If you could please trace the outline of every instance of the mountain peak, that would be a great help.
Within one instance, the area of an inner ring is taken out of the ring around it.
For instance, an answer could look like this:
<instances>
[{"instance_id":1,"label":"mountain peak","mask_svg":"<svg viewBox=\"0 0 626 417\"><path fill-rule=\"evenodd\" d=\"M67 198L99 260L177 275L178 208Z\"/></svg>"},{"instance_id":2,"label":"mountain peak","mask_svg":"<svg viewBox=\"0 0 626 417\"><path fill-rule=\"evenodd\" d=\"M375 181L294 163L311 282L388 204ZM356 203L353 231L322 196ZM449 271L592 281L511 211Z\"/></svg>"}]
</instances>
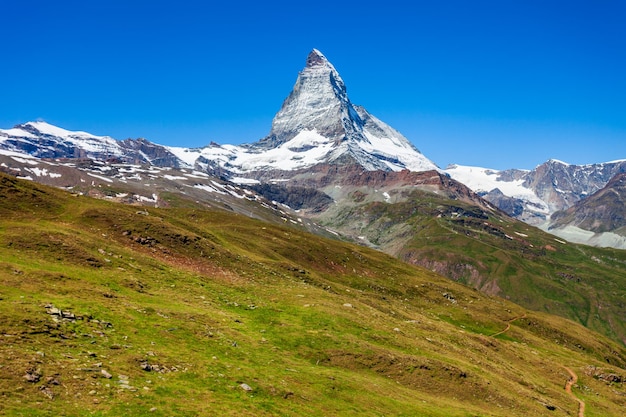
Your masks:
<instances>
[{"instance_id":1,"label":"mountain peak","mask_svg":"<svg viewBox=\"0 0 626 417\"><path fill-rule=\"evenodd\" d=\"M398 132L370 114L362 107L353 105L348 97L345 84L336 69L319 50L313 49L308 55L305 68L301 71L291 92L274 118L269 136L250 146L256 153L275 151L280 148L288 148L293 155L293 159L301 162L299 166L321 163L342 163L341 161L355 162L368 170L399 170L406 169L417 171L437 169L436 165L423 156L411 143ZM281 158L281 165L285 166L287 162Z\"/></svg>"},{"instance_id":2,"label":"mountain peak","mask_svg":"<svg viewBox=\"0 0 626 417\"><path fill-rule=\"evenodd\" d=\"M319 50L313 49L309 54L306 61L306 68L310 68L322 66L328 66L329 62L323 54Z\"/></svg>"}]
</instances>

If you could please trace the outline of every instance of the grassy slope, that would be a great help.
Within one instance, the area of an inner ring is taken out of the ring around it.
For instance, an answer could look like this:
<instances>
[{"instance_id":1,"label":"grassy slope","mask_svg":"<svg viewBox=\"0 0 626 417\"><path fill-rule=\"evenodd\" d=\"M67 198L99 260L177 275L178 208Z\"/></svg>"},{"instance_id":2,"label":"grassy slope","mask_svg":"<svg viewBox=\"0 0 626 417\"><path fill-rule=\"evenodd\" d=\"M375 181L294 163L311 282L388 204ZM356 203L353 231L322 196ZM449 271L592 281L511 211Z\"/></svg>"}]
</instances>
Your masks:
<instances>
[{"instance_id":1,"label":"grassy slope","mask_svg":"<svg viewBox=\"0 0 626 417\"><path fill-rule=\"evenodd\" d=\"M148 216L134 208L68 194L0 175L0 413L7 415L286 415L510 416L519 415L575 415L578 405L564 390L568 367L579 375L573 392L587 404L586 416L620 415L626 403L626 387L596 376L601 373L625 376L626 350L606 338L558 317L528 311L506 301L484 295L422 269L414 268L382 253L220 211L190 209L151 209ZM55 321L52 306L63 310L70 319Z\"/></svg>"},{"instance_id":2,"label":"grassy slope","mask_svg":"<svg viewBox=\"0 0 626 417\"><path fill-rule=\"evenodd\" d=\"M327 224L349 234L365 236L384 251L411 263L423 266L488 293L503 296L530 309L561 315L626 344L626 273L626 251L566 243L538 229L506 217L484 212L461 202L453 202L425 192L415 192L405 201L392 204L376 202L347 206L342 212L334 213ZM362 229L351 230L356 225Z\"/></svg>"}]
</instances>

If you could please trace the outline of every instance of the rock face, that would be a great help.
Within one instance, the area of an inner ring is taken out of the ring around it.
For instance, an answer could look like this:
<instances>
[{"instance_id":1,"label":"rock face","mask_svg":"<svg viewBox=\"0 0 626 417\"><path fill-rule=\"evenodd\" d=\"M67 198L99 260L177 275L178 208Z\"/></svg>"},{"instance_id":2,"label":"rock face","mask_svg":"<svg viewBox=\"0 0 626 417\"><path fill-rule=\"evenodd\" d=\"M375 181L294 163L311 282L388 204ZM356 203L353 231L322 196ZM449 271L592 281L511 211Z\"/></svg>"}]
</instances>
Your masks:
<instances>
[{"instance_id":1,"label":"rock face","mask_svg":"<svg viewBox=\"0 0 626 417\"><path fill-rule=\"evenodd\" d=\"M280 110L273 119L272 128L268 136L257 144L258 147L276 147L287 142L304 130L316 131L321 135L334 141L340 141L346 136L355 134L363 124L348 98L344 82L330 62L318 50L313 50L307 57L306 66L300 73L291 93L285 100Z\"/></svg>"},{"instance_id":2,"label":"rock face","mask_svg":"<svg viewBox=\"0 0 626 417\"><path fill-rule=\"evenodd\" d=\"M553 214L552 219L551 228L555 228L567 226L573 226L596 233L612 232L626 236L626 173L620 173L610 180L605 187L583 200L579 201L567 210L557 212Z\"/></svg>"},{"instance_id":3,"label":"rock face","mask_svg":"<svg viewBox=\"0 0 626 417\"><path fill-rule=\"evenodd\" d=\"M526 175L522 186L533 190L538 197L547 203L551 212L567 209L579 201L601 189L617 174L621 172L626 172L626 161L613 162L580 166L568 164L554 160L550 160L538 166Z\"/></svg>"}]
</instances>

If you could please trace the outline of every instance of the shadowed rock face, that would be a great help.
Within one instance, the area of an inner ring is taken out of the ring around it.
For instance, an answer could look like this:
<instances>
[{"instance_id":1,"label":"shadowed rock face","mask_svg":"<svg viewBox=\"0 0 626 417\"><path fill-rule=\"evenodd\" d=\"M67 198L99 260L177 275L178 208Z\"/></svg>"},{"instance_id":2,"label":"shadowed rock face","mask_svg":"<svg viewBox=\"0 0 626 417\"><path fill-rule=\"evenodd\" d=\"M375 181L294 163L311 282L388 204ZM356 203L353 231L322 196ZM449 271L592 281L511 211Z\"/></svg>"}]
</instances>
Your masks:
<instances>
[{"instance_id":1,"label":"shadowed rock face","mask_svg":"<svg viewBox=\"0 0 626 417\"><path fill-rule=\"evenodd\" d=\"M570 225L574 226L597 233L610 232L617 232L623 235L626 228L626 173L620 173L610 180L606 186L592 195L576 204L567 210L558 212L553 215L552 228Z\"/></svg>"},{"instance_id":2,"label":"shadowed rock face","mask_svg":"<svg viewBox=\"0 0 626 417\"><path fill-rule=\"evenodd\" d=\"M617 174L626 170L626 162L619 162L584 165L583 166L566 164L552 160L540 165L528 173L524 181L524 186L535 191L538 197L547 203L552 211L563 210L601 189L607 184L609 180Z\"/></svg>"}]
</instances>

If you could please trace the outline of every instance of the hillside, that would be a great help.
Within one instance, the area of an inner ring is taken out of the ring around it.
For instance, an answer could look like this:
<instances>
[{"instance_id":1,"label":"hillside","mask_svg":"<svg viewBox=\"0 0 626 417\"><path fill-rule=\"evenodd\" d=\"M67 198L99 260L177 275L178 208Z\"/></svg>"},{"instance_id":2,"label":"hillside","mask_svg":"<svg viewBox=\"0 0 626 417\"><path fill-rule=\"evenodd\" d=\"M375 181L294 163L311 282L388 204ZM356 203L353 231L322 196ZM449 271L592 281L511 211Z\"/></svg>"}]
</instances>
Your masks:
<instances>
[{"instance_id":1,"label":"hillside","mask_svg":"<svg viewBox=\"0 0 626 417\"><path fill-rule=\"evenodd\" d=\"M366 242L385 252L412 264L419 265L488 294L501 296L531 309L559 315L573 320L626 344L626 305L623 301L626 297L626 252L618 249L590 247L567 242L530 225L523 223L487 206L479 206L470 199L459 196L452 197L437 190L433 192L413 186L401 186L387 183L352 187L343 184L340 190L341 196L334 196L337 201L328 211L315 217L316 221L360 242Z\"/></svg>"},{"instance_id":2,"label":"hillside","mask_svg":"<svg viewBox=\"0 0 626 417\"><path fill-rule=\"evenodd\" d=\"M324 416L331 415L480 416L575 415L583 408L585 416L619 416L626 405L626 350L620 345L571 321L521 308L513 303L483 294L369 248L317 237L295 228L267 223L223 210L197 208L141 208L78 196L0 174L0 413L4 415L141 415Z\"/></svg>"}]
</instances>

